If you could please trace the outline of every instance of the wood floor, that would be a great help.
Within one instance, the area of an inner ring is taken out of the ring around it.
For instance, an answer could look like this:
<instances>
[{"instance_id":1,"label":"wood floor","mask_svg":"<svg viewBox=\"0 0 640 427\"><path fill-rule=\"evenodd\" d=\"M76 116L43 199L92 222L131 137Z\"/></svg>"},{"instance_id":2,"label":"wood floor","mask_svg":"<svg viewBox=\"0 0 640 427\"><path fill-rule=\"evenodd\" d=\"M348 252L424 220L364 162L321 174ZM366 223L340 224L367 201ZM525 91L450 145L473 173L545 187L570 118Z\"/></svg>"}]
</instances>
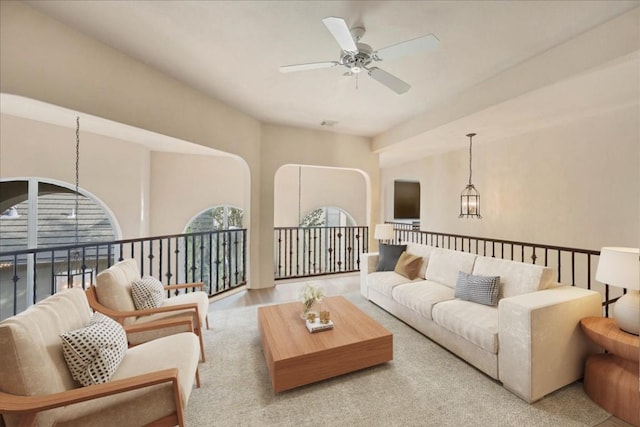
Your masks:
<instances>
[{"instance_id":1,"label":"wood floor","mask_svg":"<svg viewBox=\"0 0 640 427\"><path fill-rule=\"evenodd\" d=\"M233 308L257 305L278 303L297 300L299 292L303 285L308 282L316 282L317 285L322 288L327 296L340 295L348 292L357 291L359 288L359 273L342 275L326 276L319 278L309 278L302 280L278 281L275 287L264 289L253 289L251 290L241 289L220 296L212 299L211 306L212 310L221 310ZM611 416L608 420L595 427L635 427L615 417Z\"/></svg>"}]
</instances>

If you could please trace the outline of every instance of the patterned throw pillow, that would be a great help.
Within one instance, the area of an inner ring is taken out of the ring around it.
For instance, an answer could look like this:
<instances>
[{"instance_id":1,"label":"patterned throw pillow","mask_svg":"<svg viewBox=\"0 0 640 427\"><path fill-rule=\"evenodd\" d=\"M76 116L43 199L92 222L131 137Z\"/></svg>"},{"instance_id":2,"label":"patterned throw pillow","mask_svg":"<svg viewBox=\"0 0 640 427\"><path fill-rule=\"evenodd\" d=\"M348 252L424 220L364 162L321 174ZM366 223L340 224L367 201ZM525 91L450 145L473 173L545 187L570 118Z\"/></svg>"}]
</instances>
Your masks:
<instances>
[{"instance_id":1,"label":"patterned throw pillow","mask_svg":"<svg viewBox=\"0 0 640 427\"><path fill-rule=\"evenodd\" d=\"M500 276L482 276L469 274L459 271L456 283L455 292L455 297L464 300L470 301L489 306L496 306L498 303L500 280Z\"/></svg>"},{"instance_id":2,"label":"patterned throw pillow","mask_svg":"<svg viewBox=\"0 0 640 427\"><path fill-rule=\"evenodd\" d=\"M164 301L165 295L163 286L161 282L155 278L150 276L146 276L139 280L133 282L131 288L132 297L137 310L150 309L159 307L162 303Z\"/></svg>"},{"instance_id":3,"label":"patterned throw pillow","mask_svg":"<svg viewBox=\"0 0 640 427\"><path fill-rule=\"evenodd\" d=\"M95 313L87 326L83 328L61 334L63 354L73 378L84 386L108 382L116 371L123 358L128 347L126 333L120 324L108 317L100 313Z\"/></svg>"}]
</instances>

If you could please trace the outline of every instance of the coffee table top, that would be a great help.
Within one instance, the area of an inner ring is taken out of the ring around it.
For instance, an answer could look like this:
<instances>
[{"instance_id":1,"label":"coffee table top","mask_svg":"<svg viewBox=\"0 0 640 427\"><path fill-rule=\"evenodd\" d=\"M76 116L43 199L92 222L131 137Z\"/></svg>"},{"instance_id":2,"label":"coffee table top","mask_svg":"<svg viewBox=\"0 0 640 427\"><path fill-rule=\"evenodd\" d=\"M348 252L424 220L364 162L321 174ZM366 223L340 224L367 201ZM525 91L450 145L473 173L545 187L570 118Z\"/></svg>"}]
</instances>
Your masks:
<instances>
[{"instance_id":1,"label":"coffee table top","mask_svg":"<svg viewBox=\"0 0 640 427\"><path fill-rule=\"evenodd\" d=\"M301 302L296 302L266 306L258 308L258 318L263 327L264 339L268 342L274 361L283 360L307 354L320 352L338 347L343 347L369 340L392 335L389 331L375 321L342 296L323 297L323 304L330 313L334 325L333 329L311 334L306 328L305 321L300 318L301 308Z\"/></svg>"}]
</instances>

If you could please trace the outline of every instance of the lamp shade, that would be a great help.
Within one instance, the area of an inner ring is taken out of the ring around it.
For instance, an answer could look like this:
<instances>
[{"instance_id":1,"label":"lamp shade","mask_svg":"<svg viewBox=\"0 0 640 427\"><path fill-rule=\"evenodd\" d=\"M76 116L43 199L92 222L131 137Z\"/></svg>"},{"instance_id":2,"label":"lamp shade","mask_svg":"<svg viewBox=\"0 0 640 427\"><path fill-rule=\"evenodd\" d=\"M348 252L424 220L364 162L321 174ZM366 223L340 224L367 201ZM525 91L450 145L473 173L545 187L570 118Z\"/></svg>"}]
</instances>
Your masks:
<instances>
[{"instance_id":1,"label":"lamp shade","mask_svg":"<svg viewBox=\"0 0 640 427\"><path fill-rule=\"evenodd\" d=\"M636 248L610 247L603 247L601 250L595 279L600 282L613 286L623 288L630 290L640 290L640 250Z\"/></svg>"},{"instance_id":2,"label":"lamp shade","mask_svg":"<svg viewBox=\"0 0 640 427\"><path fill-rule=\"evenodd\" d=\"M394 228L392 224L377 224L375 228L374 237L377 240L392 240L394 237Z\"/></svg>"}]
</instances>

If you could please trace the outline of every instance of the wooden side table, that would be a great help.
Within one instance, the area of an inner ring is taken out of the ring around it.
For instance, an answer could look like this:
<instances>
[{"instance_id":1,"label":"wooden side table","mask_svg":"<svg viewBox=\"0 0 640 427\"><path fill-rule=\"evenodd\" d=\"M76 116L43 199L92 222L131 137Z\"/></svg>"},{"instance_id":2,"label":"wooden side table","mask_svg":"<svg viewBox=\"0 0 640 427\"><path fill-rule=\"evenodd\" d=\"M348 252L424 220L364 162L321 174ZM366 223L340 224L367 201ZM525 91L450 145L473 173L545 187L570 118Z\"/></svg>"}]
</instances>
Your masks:
<instances>
[{"instance_id":1,"label":"wooden side table","mask_svg":"<svg viewBox=\"0 0 640 427\"><path fill-rule=\"evenodd\" d=\"M584 380L584 389L587 395L596 403L604 409L619 418L635 426L640 427L640 385L639 364L640 340L638 336L623 331L619 329L613 318L589 317L581 320L581 326L584 332L593 343L605 349L608 353L589 356L586 361Z\"/></svg>"}]
</instances>

